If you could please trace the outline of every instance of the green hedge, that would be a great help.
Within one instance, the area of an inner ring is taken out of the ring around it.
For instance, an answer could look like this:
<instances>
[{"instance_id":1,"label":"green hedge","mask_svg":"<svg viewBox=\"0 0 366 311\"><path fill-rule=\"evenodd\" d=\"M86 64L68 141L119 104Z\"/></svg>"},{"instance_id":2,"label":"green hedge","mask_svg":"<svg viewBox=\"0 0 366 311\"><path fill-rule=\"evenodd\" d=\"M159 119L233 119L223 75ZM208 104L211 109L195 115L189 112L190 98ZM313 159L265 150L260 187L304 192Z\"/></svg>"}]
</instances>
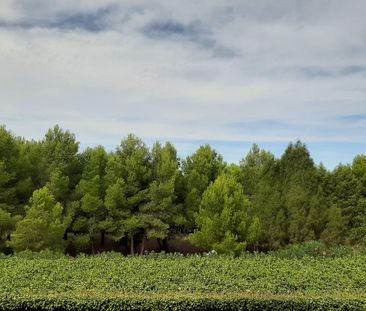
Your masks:
<instances>
[{"instance_id":1,"label":"green hedge","mask_svg":"<svg viewBox=\"0 0 366 311\"><path fill-rule=\"evenodd\" d=\"M338 258L318 258L306 257L299 259L280 258L272 255L249 255L237 258L222 256L210 256L152 255L144 257L124 257L118 254L103 254L92 257L82 256L75 258L44 253L39 255L25 253L18 256L0 256L0 310L164 310L366 310L366 256L353 256Z\"/></svg>"},{"instance_id":2,"label":"green hedge","mask_svg":"<svg viewBox=\"0 0 366 311\"><path fill-rule=\"evenodd\" d=\"M197 295L193 296L173 295L135 296L119 296L110 297L94 295L88 296L71 296L67 297L60 295L32 296L8 297L0 297L0 310L234 310L257 311L276 310L280 311L287 310L298 311L315 310L319 311L324 310L366 310L365 300L353 298L344 299L326 298L292 297L264 297L259 296L237 297L208 295L204 296Z\"/></svg>"}]
</instances>

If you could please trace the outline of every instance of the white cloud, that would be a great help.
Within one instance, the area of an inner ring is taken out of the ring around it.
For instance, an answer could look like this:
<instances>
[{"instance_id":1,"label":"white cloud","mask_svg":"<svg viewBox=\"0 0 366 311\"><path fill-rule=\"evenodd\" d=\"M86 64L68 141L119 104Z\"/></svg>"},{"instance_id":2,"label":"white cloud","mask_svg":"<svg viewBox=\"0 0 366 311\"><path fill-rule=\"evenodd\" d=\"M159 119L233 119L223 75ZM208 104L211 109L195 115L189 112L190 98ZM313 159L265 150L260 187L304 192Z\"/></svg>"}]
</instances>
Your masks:
<instances>
[{"instance_id":1,"label":"white cloud","mask_svg":"<svg viewBox=\"0 0 366 311\"><path fill-rule=\"evenodd\" d=\"M148 138L159 138L189 140L287 141L299 138L309 141L362 141L366 134L366 127L360 123L341 121L340 116L365 114L366 41L366 22L364 15L366 4L360 1L217 1L160 1L156 0L120 1L89 1L3 0L0 4L0 120L20 135L39 137L51 124L58 123L76 132L82 142L111 144L129 132ZM273 120L283 125L266 128L264 120ZM237 123L248 123L245 128L229 126ZM155 32L148 31L155 24ZM264 126L259 129L256 122Z\"/></svg>"}]
</instances>

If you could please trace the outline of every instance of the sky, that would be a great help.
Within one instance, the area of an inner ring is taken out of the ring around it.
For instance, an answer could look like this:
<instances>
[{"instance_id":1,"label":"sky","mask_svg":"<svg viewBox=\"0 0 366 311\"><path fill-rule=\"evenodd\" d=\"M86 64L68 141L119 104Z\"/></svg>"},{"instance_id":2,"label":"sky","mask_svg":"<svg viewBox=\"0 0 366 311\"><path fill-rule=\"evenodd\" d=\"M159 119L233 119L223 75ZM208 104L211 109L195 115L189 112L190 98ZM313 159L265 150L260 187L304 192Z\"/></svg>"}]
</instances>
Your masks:
<instances>
[{"instance_id":1,"label":"sky","mask_svg":"<svg viewBox=\"0 0 366 311\"><path fill-rule=\"evenodd\" d=\"M366 0L199 0L102 0L0 0L0 122L16 134L31 139L41 139L49 128L56 124L75 133L82 147L101 145L112 151L128 133L135 133L150 145L156 140L173 142L182 157L194 152L199 145L209 143L229 162L237 162L244 157L254 142L280 157L289 142L300 139L308 146L315 161L331 169L340 163L350 163L355 155L366 152Z\"/></svg>"}]
</instances>

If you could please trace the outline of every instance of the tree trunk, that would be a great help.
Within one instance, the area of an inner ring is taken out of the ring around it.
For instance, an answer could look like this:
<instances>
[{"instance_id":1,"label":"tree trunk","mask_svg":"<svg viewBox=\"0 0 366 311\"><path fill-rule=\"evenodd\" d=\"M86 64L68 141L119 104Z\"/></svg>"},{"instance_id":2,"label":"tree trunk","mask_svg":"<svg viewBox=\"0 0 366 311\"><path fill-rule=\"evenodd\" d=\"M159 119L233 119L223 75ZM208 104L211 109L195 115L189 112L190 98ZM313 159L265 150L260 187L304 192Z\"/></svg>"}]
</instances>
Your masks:
<instances>
[{"instance_id":1,"label":"tree trunk","mask_svg":"<svg viewBox=\"0 0 366 311\"><path fill-rule=\"evenodd\" d=\"M167 252L168 246L168 239L166 238L162 239L159 239L157 240L160 248L160 251L164 251Z\"/></svg>"},{"instance_id":2,"label":"tree trunk","mask_svg":"<svg viewBox=\"0 0 366 311\"><path fill-rule=\"evenodd\" d=\"M124 250L126 255L128 255L129 251L129 237L125 236L121 239L123 240L123 244Z\"/></svg>"},{"instance_id":3,"label":"tree trunk","mask_svg":"<svg viewBox=\"0 0 366 311\"><path fill-rule=\"evenodd\" d=\"M101 230L101 246L103 247L105 244L105 231L103 230Z\"/></svg>"},{"instance_id":4,"label":"tree trunk","mask_svg":"<svg viewBox=\"0 0 366 311\"><path fill-rule=\"evenodd\" d=\"M142 238L141 246L140 255L143 255L144 254L145 242L145 237Z\"/></svg>"},{"instance_id":5,"label":"tree trunk","mask_svg":"<svg viewBox=\"0 0 366 311\"><path fill-rule=\"evenodd\" d=\"M130 239L131 243L130 248L131 246L131 254L133 257L134 253L134 235L131 234Z\"/></svg>"},{"instance_id":6,"label":"tree trunk","mask_svg":"<svg viewBox=\"0 0 366 311\"><path fill-rule=\"evenodd\" d=\"M94 240L92 236L91 240L92 252L93 256L95 253L94 244Z\"/></svg>"}]
</instances>

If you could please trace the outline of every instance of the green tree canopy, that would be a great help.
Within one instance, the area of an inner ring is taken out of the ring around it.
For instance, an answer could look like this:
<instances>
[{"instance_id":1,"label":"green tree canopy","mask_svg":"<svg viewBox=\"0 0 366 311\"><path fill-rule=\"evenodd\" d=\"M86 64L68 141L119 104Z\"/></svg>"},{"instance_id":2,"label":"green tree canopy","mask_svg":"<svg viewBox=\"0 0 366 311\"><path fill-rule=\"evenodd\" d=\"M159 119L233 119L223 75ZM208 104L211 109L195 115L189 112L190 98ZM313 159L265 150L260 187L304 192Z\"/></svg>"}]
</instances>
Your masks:
<instances>
[{"instance_id":1,"label":"green tree canopy","mask_svg":"<svg viewBox=\"0 0 366 311\"><path fill-rule=\"evenodd\" d=\"M144 219L140 209L147 201L147 194L152 175L150 154L148 149L142 140L131 134L124 139L114 155L109 160L106 168L107 172L106 178L108 185L106 197L106 207L113 216L109 217L110 232L114 235L116 239L120 239L126 234L130 235L131 245L131 253L133 253L134 245L134 238L137 233L144 230Z\"/></svg>"},{"instance_id":2,"label":"green tree canopy","mask_svg":"<svg viewBox=\"0 0 366 311\"><path fill-rule=\"evenodd\" d=\"M201 200L202 194L213 181L220 175L225 165L222 156L208 145L203 145L195 153L185 159L182 164L182 169L185 179L185 196L184 203L187 220L188 222L187 226L191 231L194 227L194 215L198 210Z\"/></svg>"},{"instance_id":3,"label":"green tree canopy","mask_svg":"<svg viewBox=\"0 0 366 311\"><path fill-rule=\"evenodd\" d=\"M182 213L181 205L177 203L176 187L177 179L180 173L176 149L170 143L166 143L164 147L159 143L155 143L151 152L152 172L152 181L149 186L147 192L147 203L141 206L140 212L144 222L144 237L151 238L165 239L168 235L168 229L174 226L184 224L185 220Z\"/></svg>"},{"instance_id":4,"label":"green tree canopy","mask_svg":"<svg viewBox=\"0 0 366 311\"><path fill-rule=\"evenodd\" d=\"M24 218L16 224L16 229L12 235L11 240L7 244L16 251L27 250L38 251L46 249L57 250L63 250L65 245L63 238L66 229L70 220L63 217L63 208L61 204L56 202L53 196L48 188L44 187L34 192L30 200L30 204L28 208L26 208L26 214Z\"/></svg>"},{"instance_id":5,"label":"green tree canopy","mask_svg":"<svg viewBox=\"0 0 366 311\"><path fill-rule=\"evenodd\" d=\"M270 152L260 149L258 145L254 144L251 149L247 155L244 159L240 161L241 175L241 180L240 180L243 185L245 193L250 196L254 196L257 191L257 188L260 184L262 180L274 164L275 162L275 157Z\"/></svg>"},{"instance_id":6,"label":"green tree canopy","mask_svg":"<svg viewBox=\"0 0 366 311\"><path fill-rule=\"evenodd\" d=\"M248 199L245 195L242 186L231 176L224 174L218 177L207 189L204 193L198 212L195 217L198 229L190 236L191 241L196 245L209 250L212 249L222 253L229 253L238 254L244 250L249 245L257 242L260 227L258 218L250 215L250 204Z\"/></svg>"},{"instance_id":7,"label":"green tree canopy","mask_svg":"<svg viewBox=\"0 0 366 311\"><path fill-rule=\"evenodd\" d=\"M42 142L43 155L45 160L49 180L53 172L58 171L60 174L69 178L69 187L72 188L79 182L80 176L80 163L77 155L79 146L79 142L76 141L75 135L67 130L65 131L57 125L56 125L46 133L45 137Z\"/></svg>"},{"instance_id":8,"label":"green tree canopy","mask_svg":"<svg viewBox=\"0 0 366 311\"><path fill-rule=\"evenodd\" d=\"M17 193L17 185L19 182L19 177L17 173L18 169L19 148L16 137L11 133L2 125L0 128L0 208L14 213L18 202Z\"/></svg>"},{"instance_id":9,"label":"green tree canopy","mask_svg":"<svg viewBox=\"0 0 366 311\"><path fill-rule=\"evenodd\" d=\"M9 239L11 232L14 230L16 222L19 220L17 216L13 217L12 216L9 212L7 212L0 208L0 248L3 246L5 241Z\"/></svg>"},{"instance_id":10,"label":"green tree canopy","mask_svg":"<svg viewBox=\"0 0 366 311\"><path fill-rule=\"evenodd\" d=\"M83 152L84 166L80 182L78 184L75 191L78 201L73 204L70 208L74 208L73 212L74 216L74 220L72 226L73 231L85 235L84 241L91 241L94 234L101 231L101 243L104 244L104 235L110 224L106 221L107 215L107 210L104 203L107 187L105 178L108 159L108 154L101 145L95 148L88 148Z\"/></svg>"}]
</instances>

